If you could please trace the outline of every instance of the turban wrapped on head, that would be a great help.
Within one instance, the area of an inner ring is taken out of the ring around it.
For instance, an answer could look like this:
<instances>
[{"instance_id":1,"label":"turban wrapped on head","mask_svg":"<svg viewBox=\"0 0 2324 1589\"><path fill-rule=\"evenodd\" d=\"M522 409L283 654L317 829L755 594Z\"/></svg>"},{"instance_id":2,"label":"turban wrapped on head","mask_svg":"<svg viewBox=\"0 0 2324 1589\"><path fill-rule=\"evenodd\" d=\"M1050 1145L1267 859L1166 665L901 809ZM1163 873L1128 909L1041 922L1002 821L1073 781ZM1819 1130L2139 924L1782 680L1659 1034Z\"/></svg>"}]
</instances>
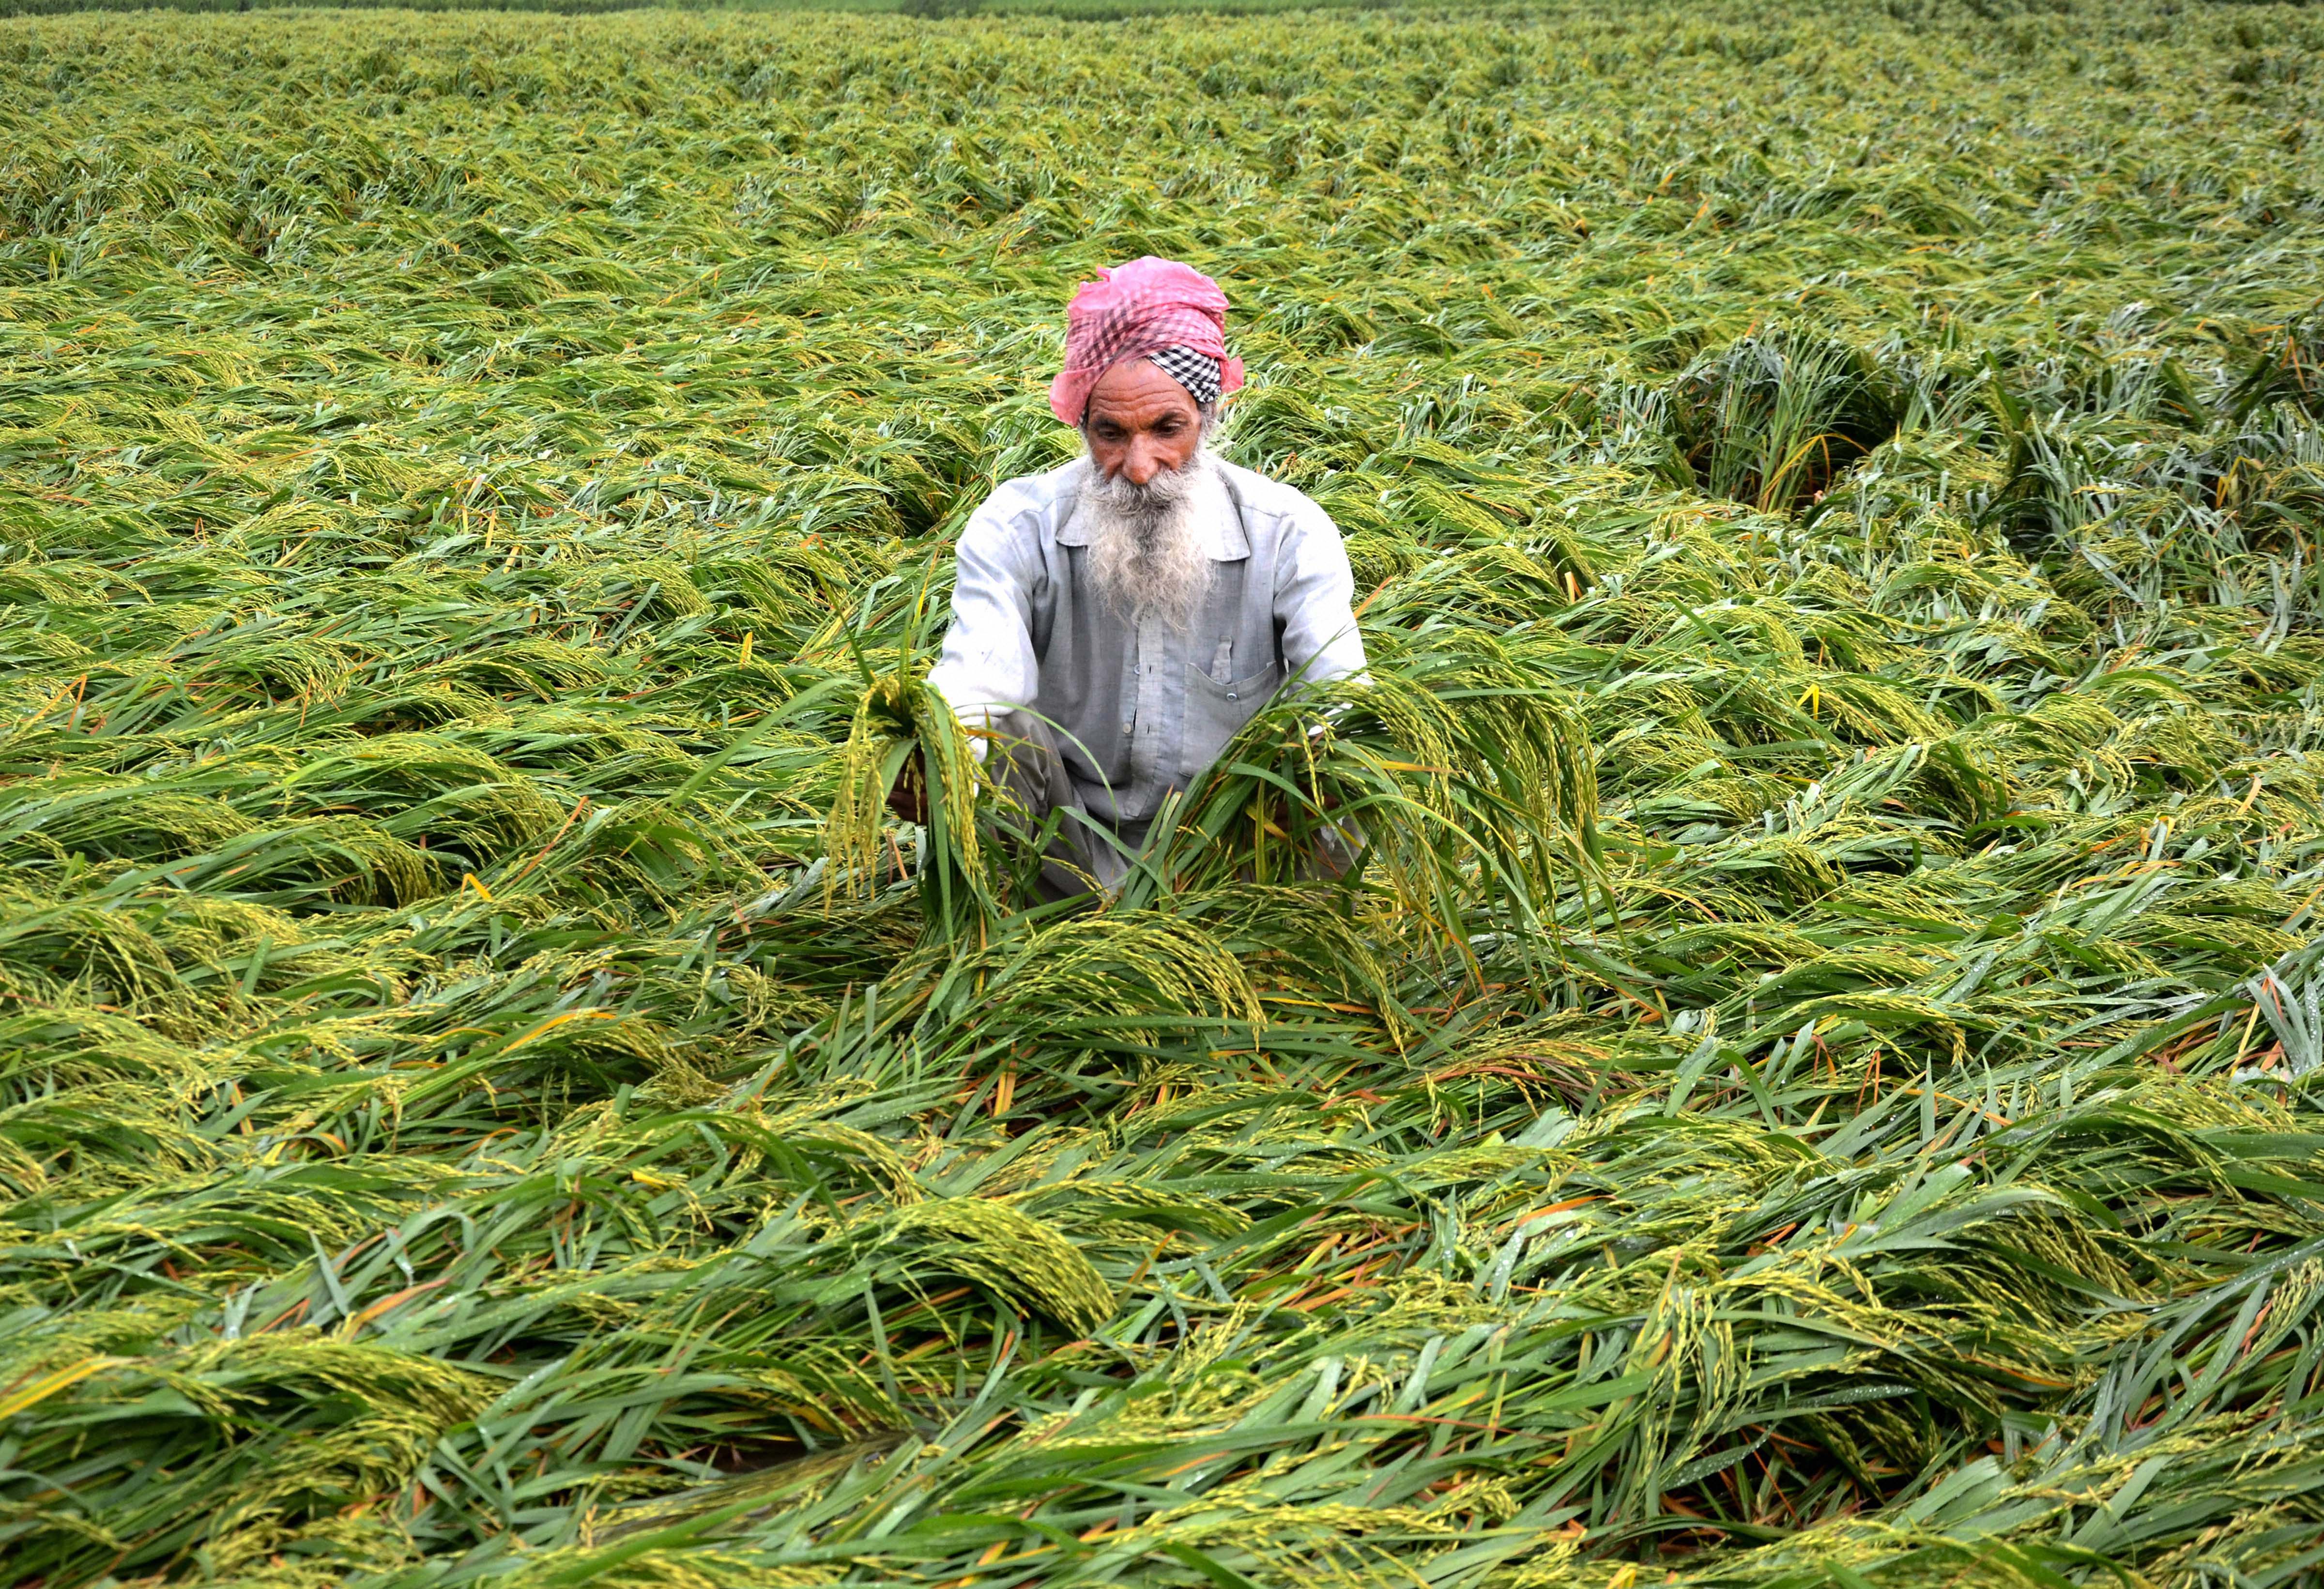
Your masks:
<instances>
[{"instance_id":1,"label":"turban wrapped on head","mask_svg":"<svg viewBox=\"0 0 2324 1589\"><path fill-rule=\"evenodd\" d=\"M1114 269L1101 268L1096 281L1082 283L1069 305L1065 365L1050 386L1050 407L1063 424L1078 427L1085 415L1090 392L1109 367L1130 358L1150 357L1203 402L1239 389L1243 383L1243 363L1226 355L1222 328L1229 300L1214 281L1180 263L1147 255Z\"/></svg>"}]
</instances>

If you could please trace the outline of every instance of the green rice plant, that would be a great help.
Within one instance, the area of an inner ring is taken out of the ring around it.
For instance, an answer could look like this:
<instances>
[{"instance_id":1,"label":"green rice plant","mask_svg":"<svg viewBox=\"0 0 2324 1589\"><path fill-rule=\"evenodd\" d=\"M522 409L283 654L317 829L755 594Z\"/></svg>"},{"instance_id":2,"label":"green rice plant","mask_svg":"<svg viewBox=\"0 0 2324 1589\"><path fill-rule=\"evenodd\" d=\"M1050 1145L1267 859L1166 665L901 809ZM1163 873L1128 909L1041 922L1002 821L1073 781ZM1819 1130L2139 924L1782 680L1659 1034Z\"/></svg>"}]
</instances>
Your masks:
<instances>
[{"instance_id":1,"label":"green rice plant","mask_svg":"<svg viewBox=\"0 0 2324 1589\"><path fill-rule=\"evenodd\" d=\"M26 1584L1228 1585L2303 1584L2319 1576L2318 928L2324 878L2314 139L2323 32L2297 7L1543 0L1444 11L993 0L980 16L331 12L16 17L0 26L0 1558ZM996 794L918 666L945 621L952 540L993 485L1074 456L1040 400L1073 282L1139 251L1180 255L1226 282L1250 374L1214 445L1312 494L1345 531L1371 677L1277 702L1191 788L1116 895L1028 905L1041 832ZM933 820L884 808L917 768Z\"/></svg>"},{"instance_id":2,"label":"green rice plant","mask_svg":"<svg viewBox=\"0 0 2324 1589\"><path fill-rule=\"evenodd\" d=\"M1200 891L1240 882L1282 887L1323 875L1353 885L1375 866L1398 913L1425 923L1464 955L1471 935L1505 926L1532 933L1565 861L1586 867L1597 841L1595 775L1572 710L1506 651L1479 638L1444 636L1451 643L1379 659L1362 679L1312 691L1296 687L1255 718L1192 791L1121 898L1132 909L1170 888Z\"/></svg>"},{"instance_id":3,"label":"green rice plant","mask_svg":"<svg viewBox=\"0 0 2324 1589\"><path fill-rule=\"evenodd\" d=\"M1871 360L1839 343L1802 334L1768 333L1745 338L1683 376L1673 393L1673 420L1685 462L1707 492L1766 509L1794 506L1816 500L1853 463L1896 431L1900 402Z\"/></svg>"},{"instance_id":4,"label":"green rice plant","mask_svg":"<svg viewBox=\"0 0 2324 1589\"><path fill-rule=\"evenodd\" d=\"M1004 891L992 875L979 830L977 803L980 791L990 787L959 721L943 698L907 661L893 674L868 680L841 753L839 790L825 826L829 849L825 896L868 895L883 860L881 846L888 797L901 777L918 796L925 818L917 866L927 922L940 937L982 938L988 923L1007 913Z\"/></svg>"}]
</instances>

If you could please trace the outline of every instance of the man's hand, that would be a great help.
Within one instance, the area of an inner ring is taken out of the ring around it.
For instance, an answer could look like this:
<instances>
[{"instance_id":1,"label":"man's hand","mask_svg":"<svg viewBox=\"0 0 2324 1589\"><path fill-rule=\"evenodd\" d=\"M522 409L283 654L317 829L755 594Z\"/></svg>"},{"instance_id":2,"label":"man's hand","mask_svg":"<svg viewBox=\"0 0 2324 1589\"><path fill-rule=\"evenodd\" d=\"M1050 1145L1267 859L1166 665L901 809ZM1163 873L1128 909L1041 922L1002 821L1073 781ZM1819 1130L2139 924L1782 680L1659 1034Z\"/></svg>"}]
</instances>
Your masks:
<instances>
[{"instance_id":1,"label":"man's hand","mask_svg":"<svg viewBox=\"0 0 2324 1589\"><path fill-rule=\"evenodd\" d=\"M927 818L927 805L920 757L916 754L908 757L887 797L888 808L900 820L916 825L925 825Z\"/></svg>"}]
</instances>

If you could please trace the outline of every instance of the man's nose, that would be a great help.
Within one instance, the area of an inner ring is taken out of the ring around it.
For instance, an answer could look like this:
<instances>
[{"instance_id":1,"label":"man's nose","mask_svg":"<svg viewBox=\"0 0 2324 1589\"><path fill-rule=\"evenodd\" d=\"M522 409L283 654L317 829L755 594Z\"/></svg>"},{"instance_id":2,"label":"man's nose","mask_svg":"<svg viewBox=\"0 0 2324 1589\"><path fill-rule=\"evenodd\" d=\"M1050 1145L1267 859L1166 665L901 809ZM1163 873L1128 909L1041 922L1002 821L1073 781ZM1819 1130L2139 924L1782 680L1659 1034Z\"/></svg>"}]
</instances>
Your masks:
<instances>
[{"instance_id":1,"label":"man's nose","mask_svg":"<svg viewBox=\"0 0 2324 1589\"><path fill-rule=\"evenodd\" d=\"M1157 450L1148 439L1140 436L1133 439L1120 471L1134 485L1144 486L1160 471L1161 460Z\"/></svg>"}]
</instances>

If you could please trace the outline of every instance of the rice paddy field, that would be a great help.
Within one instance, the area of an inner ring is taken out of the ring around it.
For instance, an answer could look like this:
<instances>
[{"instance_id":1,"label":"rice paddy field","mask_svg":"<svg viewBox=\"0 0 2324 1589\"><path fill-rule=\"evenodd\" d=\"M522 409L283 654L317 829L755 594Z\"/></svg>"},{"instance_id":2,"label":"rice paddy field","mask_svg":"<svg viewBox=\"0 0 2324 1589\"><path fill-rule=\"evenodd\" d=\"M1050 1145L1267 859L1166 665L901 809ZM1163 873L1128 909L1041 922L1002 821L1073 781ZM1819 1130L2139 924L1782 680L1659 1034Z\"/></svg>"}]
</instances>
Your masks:
<instances>
[{"instance_id":1,"label":"rice paddy field","mask_svg":"<svg viewBox=\"0 0 2324 1589\"><path fill-rule=\"evenodd\" d=\"M2324 1584L2324 641L2317 534L2324 512L2324 14L2252 5L1553 0L1526 8L1085 21L811 14L147 13L0 22L0 1580L42 1589L114 1584L1534 1589ZM1348 534L1373 678L1260 716L1120 896L1094 910L1025 909L1026 841L918 679L943 628L951 539L994 483L1072 456L1043 399L1075 280L1149 250L1220 275L1252 372L1220 447L1314 494ZM1370 844L1359 873L1316 879L1303 845L1328 820ZM897 773L934 779L927 828L881 816Z\"/></svg>"}]
</instances>

